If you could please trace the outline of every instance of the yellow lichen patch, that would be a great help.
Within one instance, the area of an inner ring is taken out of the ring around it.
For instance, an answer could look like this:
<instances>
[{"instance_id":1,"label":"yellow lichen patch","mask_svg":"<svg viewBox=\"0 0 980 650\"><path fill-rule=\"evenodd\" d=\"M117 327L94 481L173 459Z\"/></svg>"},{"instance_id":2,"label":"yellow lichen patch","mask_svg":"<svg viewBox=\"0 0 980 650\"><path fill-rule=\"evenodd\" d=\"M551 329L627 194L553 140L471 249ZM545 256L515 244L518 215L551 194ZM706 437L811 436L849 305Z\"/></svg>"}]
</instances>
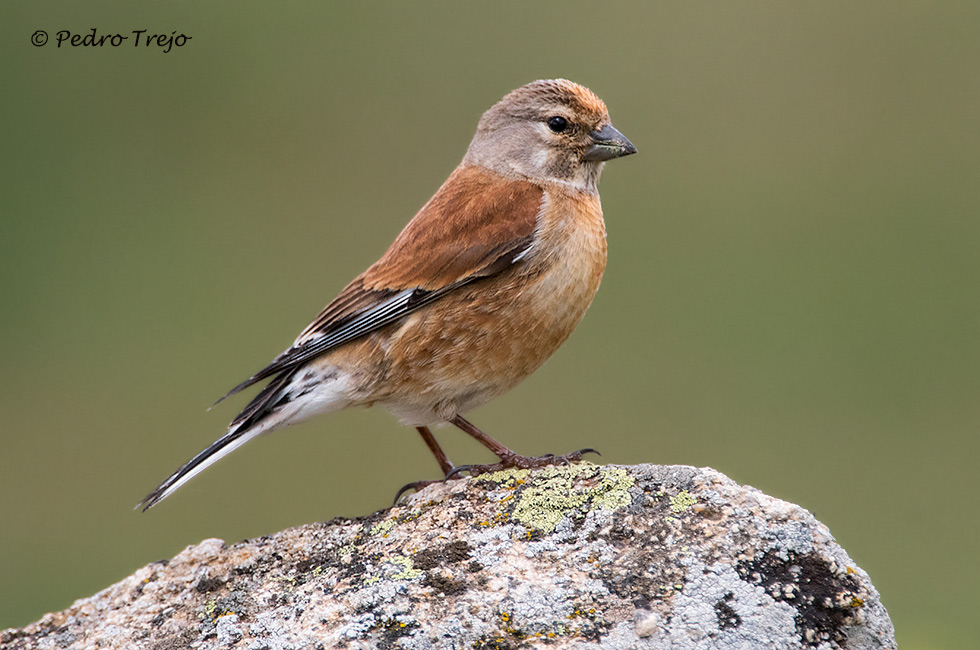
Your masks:
<instances>
[{"instance_id":1,"label":"yellow lichen patch","mask_svg":"<svg viewBox=\"0 0 980 650\"><path fill-rule=\"evenodd\" d=\"M352 555L356 551L356 547L354 543L350 543L342 546L337 550L338 556L342 557L346 555Z\"/></svg>"},{"instance_id":2,"label":"yellow lichen patch","mask_svg":"<svg viewBox=\"0 0 980 650\"><path fill-rule=\"evenodd\" d=\"M379 571L372 571L370 575L364 577L362 581L364 585L372 585L384 578L392 580L410 580L418 578L424 575L424 571L414 568L413 560L406 556L398 555L385 559L388 565Z\"/></svg>"},{"instance_id":3,"label":"yellow lichen patch","mask_svg":"<svg viewBox=\"0 0 980 650\"><path fill-rule=\"evenodd\" d=\"M483 520L478 523L482 527L488 527L500 525L506 522L507 518L506 514L502 512L497 512L491 520Z\"/></svg>"},{"instance_id":4,"label":"yellow lichen patch","mask_svg":"<svg viewBox=\"0 0 980 650\"><path fill-rule=\"evenodd\" d=\"M629 475L625 469L617 467L605 467L602 472L602 481L592 491L591 497L593 505L609 510L616 510L628 506L632 500L628 490L635 484L635 479Z\"/></svg>"},{"instance_id":5,"label":"yellow lichen patch","mask_svg":"<svg viewBox=\"0 0 980 650\"><path fill-rule=\"evenodd\" d=\"M419 518L423 514L423 510L414 510L402 516L398 519L402 523L409 522Z\"/></svg>"},{"instance_id":6,"label":"yellow lichen patch","mask_svg":"<svg viewBox=\"0 0 980 650\"><path fill-rule=\"evenodd\" d=\"M503 487L511 486L514 484L523 484L530 471L525 469L519 469L513 468L484 474L477 476L475 480L482 481L488 481L496 483Z\"/></svg>"},{"instance_id":7,"label":"yellow lichen patch","mask_svg":"<svg viewBox=\"0 0 980 650\"><path fill-rule=\"evenodd\" d=\"M672 512L679 514L685 511L697 503L697 499L686 490L681 490L678 494L670 498L670 507Z\"/></svg>"},{"instance_id":8,"label":"yellow lichen patch","mask_svg":"<svg viewBox=\"0 0 980 650\"><path fill-rule=\"evenodd\" d=\"M420 577L425 573L422 570L414 569L413 563L412 559L404 556L397 556L387 560L391 563L403 567L401 571L393 574L390 577L395 580L405 580L414 579Z\"/></svg>"},{"instance_id":9,"label":"yellow lichen patch","mask_svg":"<svg viewBox=\"0 0 980 650\"><path fill-rule=\"evenodd\" d=\"M481 476L477 479L491 481L506 486L511 483L523 482L526 486L515 494L516 504L511 516L527 527L547 533L553 531L561 520L578 508L615 510L630 504L629 490L635 482L625 469L617 467L602 467L589 464L579 464L570 466L543 468L535 471L533 478L529 480L529 470L506 470Z\"/></svg>"},{"instance_id":10,"label":"yellow lichen patch","mask_svg":"<svg viewBox=\"0 0 980 650\"><path fill-rule=\"evenodd\" d=\"M392 528L396 525L396 521L393 519L388 519L373 526L370 532L371 535L380 535L383 537L387 537Z\"/></svg>"},{"instance_id":11,"label":"yellow lichen patch","mask_svg":"<svg viewBox=\"0 0 980 650\"><path fill-rule=\"evenodd\" d=\"M589 608L585 609L577 608L566 618L573 619L581 617L590 618L595 618L596 614L595 608Z\"/></svg>"}]
</instances>

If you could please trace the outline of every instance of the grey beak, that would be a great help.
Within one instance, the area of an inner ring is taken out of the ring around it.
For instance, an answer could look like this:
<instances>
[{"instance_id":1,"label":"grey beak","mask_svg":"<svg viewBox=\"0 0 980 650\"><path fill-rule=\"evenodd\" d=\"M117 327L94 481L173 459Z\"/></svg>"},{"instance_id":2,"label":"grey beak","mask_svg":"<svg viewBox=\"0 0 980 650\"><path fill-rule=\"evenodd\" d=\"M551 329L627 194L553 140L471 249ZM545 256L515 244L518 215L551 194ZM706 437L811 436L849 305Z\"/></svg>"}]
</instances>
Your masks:
<instances>
[{"instance_id":1,"label":"grey beak","mask_svg":"<svg viewBox=\"0 0 980 650\"><path fill-rule=\"evenodd\" d=\"M583 157L583 161L605 161L637 153L635 146L621 133L609 123L601 129L590 134L593 142L587 149Z\"/></svg>"}]
</instances>

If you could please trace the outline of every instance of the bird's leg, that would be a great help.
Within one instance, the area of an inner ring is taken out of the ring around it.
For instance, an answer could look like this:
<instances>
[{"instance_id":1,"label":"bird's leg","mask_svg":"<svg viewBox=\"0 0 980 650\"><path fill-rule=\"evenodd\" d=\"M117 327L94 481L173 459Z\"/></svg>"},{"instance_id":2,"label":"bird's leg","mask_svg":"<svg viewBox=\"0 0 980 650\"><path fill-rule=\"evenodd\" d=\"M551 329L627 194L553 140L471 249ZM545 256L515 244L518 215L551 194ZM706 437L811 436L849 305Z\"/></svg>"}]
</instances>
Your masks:
<instances>
[{"instance_id":1,"label":"bird's leg","mask_svg":"<svg viewBox=\"0 0 980 650\"><path fill-rule=\"evenodd\" d=\"M536 457L521 456L483 432L457 413L450 421L454 425L470 435L499 457L500 463L489 465L466 465L457 467L445 475L450 478L464 471L474 475L513 467L525 469L529 469L558 464L569 464L574 461L579 461L585 453L600 453L593 449L583 449L560 456L552 454Z\"/></svg>"},{"instance_id":2,"label":"bird's leg","mask_svg":"<svg viewBox=\"0 0 980 650\"><path fill-rule=\"evenodd\" d=\"M454 470L454 466L436 440L428 427L424 426L415 427L435 457L444 475L447 475Z\"/></svg>"},{"instance_id":3,"label":"bird's leg","mask_svg":"<svg viewBox=\"0 0 980 650\"><path fill-rule=\"evenodd\" d=\"M457 413L450 422L477 440L500 458L503 463L513 459L520 458L518 454L505 446L480 430L475 426Z\"/></svg>"},{"instance_id":4,"label":"bird's leg","mask_svg":"<svg viewBox=\"0 0 980 650\"><path fill-rule=\"evenodd\" d=\"M412 482L405 485L397 492L394 502L396 505L401 495L410 490L417 492L425 487L434 483L441 482L450 478L455 478L456 469L443 450L428 427L426 426L418 426L416 428L429 449L435 457L443 473L444 477L441 481L425 480Z\"/></svg>"}]
</instances>

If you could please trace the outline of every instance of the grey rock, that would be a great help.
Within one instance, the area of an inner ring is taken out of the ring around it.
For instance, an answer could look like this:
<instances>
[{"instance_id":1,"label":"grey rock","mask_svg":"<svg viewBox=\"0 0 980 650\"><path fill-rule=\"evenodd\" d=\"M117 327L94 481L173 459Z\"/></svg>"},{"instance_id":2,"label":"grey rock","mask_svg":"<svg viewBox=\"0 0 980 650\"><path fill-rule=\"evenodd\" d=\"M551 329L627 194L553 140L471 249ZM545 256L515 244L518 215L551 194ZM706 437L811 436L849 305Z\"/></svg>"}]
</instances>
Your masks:
<instances>
[{"instance_id":1,"label":"grey rock","mask_svg":"<svg viewBox=\"0 0 980 650\"><path fill-rule=\"evenodd\" d=\"M191 546L171 560L147 565L117 584L23 628L0 632L0 650L117 648L159 650L182 648L267 650L400 648L416 650L552 648L601 649L895 649L893 626L870 580L807 510L737 484L712 469L659 466L600 466L582 464L534 471L513 470L430 486L396 506L364 518L308 525L228 546L216 539Z\"/></svg>"}]
</instances>

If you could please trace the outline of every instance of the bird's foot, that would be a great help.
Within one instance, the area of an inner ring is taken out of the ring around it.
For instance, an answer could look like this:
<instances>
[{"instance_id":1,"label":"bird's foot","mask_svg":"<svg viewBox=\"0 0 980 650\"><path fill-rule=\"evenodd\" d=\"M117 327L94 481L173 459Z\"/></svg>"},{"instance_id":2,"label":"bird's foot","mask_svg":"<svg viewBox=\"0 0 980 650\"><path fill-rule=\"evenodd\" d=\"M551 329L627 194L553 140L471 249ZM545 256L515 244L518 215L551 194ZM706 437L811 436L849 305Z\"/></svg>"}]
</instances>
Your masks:
<instances>
[{"instance_id":1,"label":"bird's foot","mask_svg":"<svg viewBox=\"0 0 980 650\"><path fill-rule=\"evenodd\" d=\"M586 453L592 453L602 456L596 449L586 448L562 455L548 454L538 457L521 456L516 454L502 457L499 463L479 465L462 465L454 467L440 480L425 480L408 483L398 490L394 499L396 505L403 494L411 490L417 492L432 484L444 483L449 480L464 478L464 475L474 476L512 468L523 469L533 469L555 465L569 465L573 462L581 461Z\"/></svg>"},{"instance_id":2,"label":"bird's foot","mask_svg":"<svg viewBox=\"0 0 980 650\"><path fill-rule=\"evenodd\" d=\"M562 455L548 454L538 457L521 456L516 454L502 457L499 463L480 465L463 465L455 468L447 474L446 479L455 478L465 472L470 476L476 476L487 473L514 468L521 469L533 469L555 465L569 465L573 462L579 461L583 459L584 454L593 453L602 456L596 449L586 448Z\"/></svg>"},{"instance_id":3,"label":"bird's foot","mask_svg":"<svg viewBox=\"0 0 980 650\"><path fill-rule=\"evenodd\" d=\"M460 469L465 469L469 466L461 466L457 467L453 467L448 471L443 479L435 480L422 480L409 483L401 487L396 494L393 504L397 505L402 495L411 490L417 493L430 485L442 483L452 479L464 478L459 473Z\"/></svg>"}]
</instances>

